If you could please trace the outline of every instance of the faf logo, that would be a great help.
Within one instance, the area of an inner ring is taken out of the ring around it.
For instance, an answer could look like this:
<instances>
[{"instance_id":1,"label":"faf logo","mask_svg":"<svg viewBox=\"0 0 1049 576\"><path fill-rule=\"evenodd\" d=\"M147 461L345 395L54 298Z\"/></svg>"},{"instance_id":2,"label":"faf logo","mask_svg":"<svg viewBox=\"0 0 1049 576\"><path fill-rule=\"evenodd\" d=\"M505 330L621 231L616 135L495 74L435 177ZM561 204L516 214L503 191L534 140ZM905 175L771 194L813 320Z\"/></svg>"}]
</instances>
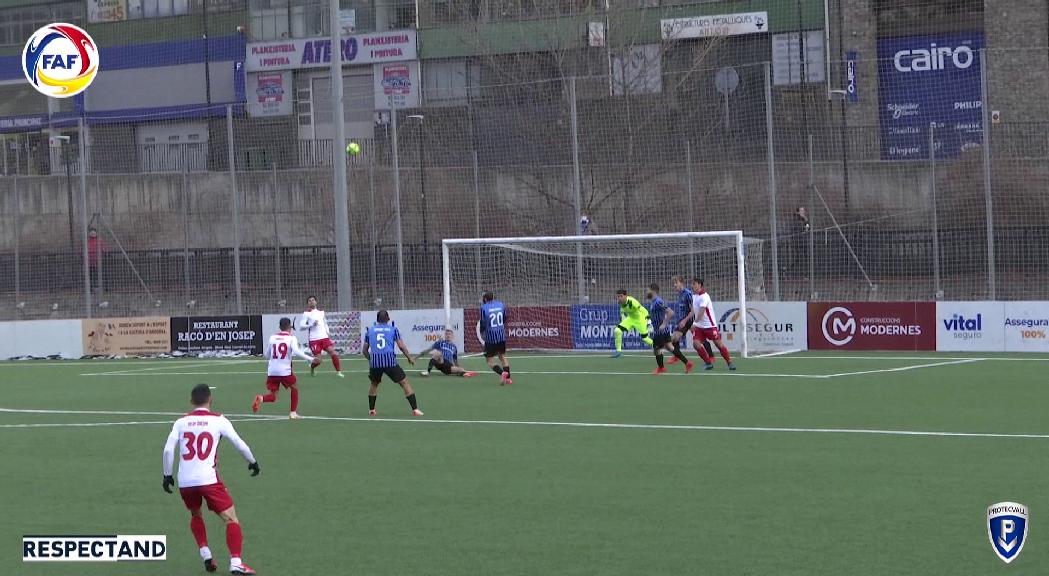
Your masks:
<instances>
[{"instance_id":1,"label":"faf logo","mask_svg":"<svg viewBox=\"0 0 1049 576\"><path fill-rule=\"evenodd\" d=\"M97 47L93 40L83 29L71 24L56 23L47 25L35 31L25 44L22 56L23 71L28 81L36 90L45 95L56 98L67 98L82 93L92 82L97 74L99 66L99 55Z\"/></svg>"},{"instance_id":2,"label":"faf logo","mask_svg":"<svg viewBox=\"0 0 1049 576\"><path fill-rule=\"evenodd\" d=\"M1018 557L1024 546L1028 530L1028 509L1025 505L1013 502L1002 502L990 505L987 510L988 534L995 554L1005 563L1009 563Z\"/></svg>"}]
</instances>

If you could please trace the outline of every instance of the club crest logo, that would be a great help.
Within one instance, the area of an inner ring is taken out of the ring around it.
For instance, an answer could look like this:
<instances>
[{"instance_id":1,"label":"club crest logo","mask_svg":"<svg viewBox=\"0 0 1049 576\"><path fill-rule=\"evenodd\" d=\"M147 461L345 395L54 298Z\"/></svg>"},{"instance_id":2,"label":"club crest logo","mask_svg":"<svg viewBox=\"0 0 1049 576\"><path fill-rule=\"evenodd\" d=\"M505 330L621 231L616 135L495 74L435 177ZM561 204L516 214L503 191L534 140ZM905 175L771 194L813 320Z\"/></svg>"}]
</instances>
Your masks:
<instances>
[{"instance_id":1,"label":"club crest logo","mask_svg":"<svg viewBox=\"0 0 1049 576\"><path fill-rule=\"evenodd\" d=\"M995 554L1005 563L1010 563L1018 557L1025 543L1028 530L1028 509L1025 505L1013 502L1001 502L990 506L987 510L987 518L988 534Z\"/></svg>"},{"instance_id":2,"label":"club crest logo","mask_svg":"<svg viewBox=\"0 0 1049 576\"><path fill-rule=\"evenodd\" d=\"M56 23L39 28L28 40L23 50L22 59L23 71L28 81L36 90L45 95L56 98L67 98L83 93L96 77L99 68L99 55L97 46L91 37L82 29L72 24Z\"/></svg>"}]
</instances>

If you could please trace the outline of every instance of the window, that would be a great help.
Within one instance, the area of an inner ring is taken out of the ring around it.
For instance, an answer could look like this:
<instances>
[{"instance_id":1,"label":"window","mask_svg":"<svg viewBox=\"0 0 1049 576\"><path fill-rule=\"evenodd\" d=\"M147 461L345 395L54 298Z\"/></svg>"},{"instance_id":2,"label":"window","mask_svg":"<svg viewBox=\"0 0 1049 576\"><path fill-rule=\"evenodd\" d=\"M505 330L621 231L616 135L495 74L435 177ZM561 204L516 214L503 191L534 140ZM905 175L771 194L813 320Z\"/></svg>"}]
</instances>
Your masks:
<instances>
[{"instance_id":1,"label":"window","mask_svg":"<svg viewBox=\"0 0 1049 576\"><path fill-rule=\"evenodd\" d=\"M0 46L16 46L21 47L33 32L40 27L53 22L67 22L80 25L84 22L86 15L86 4L82 2L66 2L61 3L13 8L0 10Z\"/></svg>"}]
</instances>

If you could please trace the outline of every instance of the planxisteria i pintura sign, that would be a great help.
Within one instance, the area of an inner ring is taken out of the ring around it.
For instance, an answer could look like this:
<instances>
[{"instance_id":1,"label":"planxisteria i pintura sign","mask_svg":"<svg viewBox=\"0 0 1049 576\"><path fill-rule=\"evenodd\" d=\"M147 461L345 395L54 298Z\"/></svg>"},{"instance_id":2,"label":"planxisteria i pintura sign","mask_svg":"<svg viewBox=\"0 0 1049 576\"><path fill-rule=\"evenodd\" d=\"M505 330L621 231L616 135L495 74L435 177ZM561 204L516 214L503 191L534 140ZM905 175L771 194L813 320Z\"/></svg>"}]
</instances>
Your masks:
<instances>
[{"instance_id":1,"label":"planxisteria i pintura sign","mask_svg":"<svg viewBox=\"0 0 1049 576\"><path fill-rule=\"evenodd\" d=\"M261 42L248 44L245 69L249 72L327 67L331 62L332 48L330 39L322 37ZM347 36L341 39L343 65L352 65L415 60L417 56L417 39L415 30L393 30L389 31Z\"/></svg>"}]
</instances>

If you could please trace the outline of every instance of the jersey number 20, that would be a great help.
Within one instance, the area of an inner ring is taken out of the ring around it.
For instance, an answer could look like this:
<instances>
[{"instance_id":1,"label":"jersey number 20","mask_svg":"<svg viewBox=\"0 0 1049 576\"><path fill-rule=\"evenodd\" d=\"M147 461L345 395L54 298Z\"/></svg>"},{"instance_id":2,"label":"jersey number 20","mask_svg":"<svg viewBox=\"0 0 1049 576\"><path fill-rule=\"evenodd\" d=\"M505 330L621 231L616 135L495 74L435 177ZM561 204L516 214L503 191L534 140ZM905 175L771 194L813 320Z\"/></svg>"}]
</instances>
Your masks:
<instances>
[{"instance_id":1,"label":"jersey number 20","mask_svg":"<svg viewBox=\"0 0 1049 576\"><path fill-rule=\"evenodd\" d=\"M182 455L182 459L188 461L197 458L201 460L206 460L213 448L214 444L213 436L208 432L203 432L198 435L191 432L184 432L183 437L186 441L186 453Z\"/></svg>"},{"instance_id":2,"label":"jersey number 20","mask_svg":"<svg viewBox=\"0 0 1049 576\"><path fill-rule=\"evenodd\" d=\"M500 311L496 312L489 312L489 327L498 327L503 325L503 313Z\"/></svg>"}]
</instances>

